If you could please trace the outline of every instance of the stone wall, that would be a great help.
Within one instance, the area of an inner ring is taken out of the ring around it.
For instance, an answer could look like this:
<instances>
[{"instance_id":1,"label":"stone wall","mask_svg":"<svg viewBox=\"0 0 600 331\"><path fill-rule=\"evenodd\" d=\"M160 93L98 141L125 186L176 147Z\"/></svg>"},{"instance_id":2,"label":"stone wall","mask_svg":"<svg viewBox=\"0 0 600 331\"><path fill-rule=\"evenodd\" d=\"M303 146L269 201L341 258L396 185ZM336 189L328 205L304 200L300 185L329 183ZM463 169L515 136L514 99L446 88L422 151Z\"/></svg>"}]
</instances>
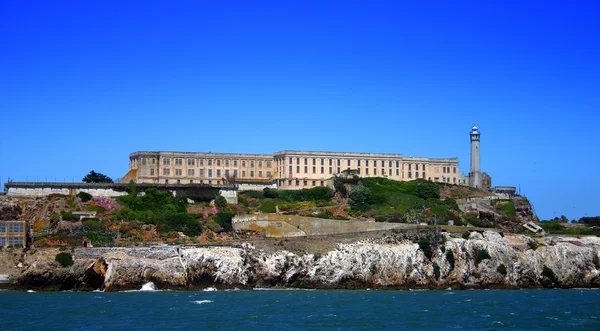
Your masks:
<instances>
[{"instance_id":1,"label":"stone wall","mask_svg":"<svg viewBox=\"0 0 600 331\"><path fill-rule=\"evenodd\" d=\"M251 214L253 215L237 216L233 218L233 228L237 231L254 231L262 233L267 237L279 238L284 237L312 236L373 231L397 229L416 229L422 227L417 225L398 223L374 222L360 221L325 219L293 215L271 214Z\"/></svg>"}]
</instances>

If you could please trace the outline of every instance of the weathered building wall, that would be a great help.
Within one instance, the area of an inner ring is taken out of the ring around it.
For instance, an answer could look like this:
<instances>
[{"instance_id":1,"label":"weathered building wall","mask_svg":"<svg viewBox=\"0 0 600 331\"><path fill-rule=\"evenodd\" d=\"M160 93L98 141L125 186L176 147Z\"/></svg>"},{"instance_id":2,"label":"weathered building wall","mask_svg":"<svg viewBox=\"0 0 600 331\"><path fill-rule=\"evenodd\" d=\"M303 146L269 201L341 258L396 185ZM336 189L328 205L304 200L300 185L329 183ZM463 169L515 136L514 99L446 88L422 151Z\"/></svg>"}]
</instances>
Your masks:
<instances>
[{"instance_id":1,"label":"weathered building wall","mask_svg":"<svg viewBox=\"0 0 600 331\"><path fill-rule=\"evenodd\" d=\"M415 229L421 227L417 225L398 223L374 222L325 219L293 215L271 214L252 214L254 215L236 216L233 220L233 228L237 231L254 231L264 233L266 237L273 237L277 238L282 237L312 236L347 233L386 230L402 228L403 229Z\"/></svg>"}]
</instances>

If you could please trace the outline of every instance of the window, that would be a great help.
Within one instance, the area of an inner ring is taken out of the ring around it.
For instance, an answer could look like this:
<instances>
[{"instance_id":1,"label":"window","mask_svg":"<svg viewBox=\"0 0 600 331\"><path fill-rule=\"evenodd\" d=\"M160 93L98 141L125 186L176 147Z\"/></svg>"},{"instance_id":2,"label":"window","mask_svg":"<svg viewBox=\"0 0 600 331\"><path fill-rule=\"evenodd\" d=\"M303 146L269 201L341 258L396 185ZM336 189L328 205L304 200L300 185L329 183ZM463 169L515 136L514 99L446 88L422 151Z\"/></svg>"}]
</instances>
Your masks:
<instances>
[{"instance_id":1,"label":"window","mask_svg":"<svg viewBox=\"0 0 600 331\"><path fill-rule=\"evenodd\" d=\"M329 159L329 165L332 166L332 159Z\"/></svg>"},{"instance_id":2,"label":"window","mask_svg":"<svg viewBox=\"0 0 600 331\"><path fill-rule=\"evenodd\" d=\"M396 161L396 168L400 167L399 166L399 161Z\"/></svg>"},{"instance_id":3,"label":"window","mask_svg":"<svg viewBox=\"0 0 600 331\"><path fill-rule=\"evenodd\" d=\"M233 173L236 178L238 175L238 170L236 169L234 169Z\"/></svg>"},{"instance_id":4,"label":"window","mask_svg":"<svg viewBox=\"0 0 600 331\"><path fill-rule=\"evenodd\" d=\"M453 173L455 173L456 175L457 169L456 167L455 167L453 167Z\"/></svg>"},{"instance_id":5,"label":"window","mask_svg":"<svg viewBox=\"0 0 600 331\"><path fill-rule=\"evenodd\" d=\"M374 175L377 175L377 169L376 168L372 169L374 170Z\"/></svg>"},{"instance_id":6,"label":"window","mask_svg":"<svg viewBox=\"0 0 600 331\"><path fill-rule=\"evenodd\" d=\"M415 178L419 178L419 174L416 170L415 173Z\"/></svg>"},{"instance_id":7,"label":"window","mask_svg":"<svg viewBox=\"0 0 600 331\"><path fill-rule=\"evenodd\" d=\"M396 169L396 176L399 176L399 169Z\"/></svg>"},{"instance_id":8,"label":"window","mask_svg":"<svg viewBox=\"0 0 600 331\"><path fill-rule=\"evenodd\" d=\"M244 169L242 172L242 177L245 178L246 176L246 172Z\"/></svg>"},{"instance_id":9,"label":"window","mask_svg":"<svg viewBox=\"0 0 600 331\"><path fill-rule=\"evenodd\" d=\"M332 167L329 167L329 174L332 174Z\"/></svg>"},{"instance_id":10,"label":"window","mask_svg":"<svg viewBox=\"0 0 600 331\"><path fill-rule=\"evenodd\" d=\"M209 159L207 162L208 167L209 166L212 166L212 159Z\"/></svg>"},{"instance_id":11,"label":"window","mask_svg":"<svg viewBox=\"0 0 600 331\"><path fill-rule=\"evenodd\" d=\"M175 175L178 176L182 176L182 169L175 169Z\"/></svg>"},{"instance_id":12,"label":"window","mask_svg":"<svg viewBox=\"0 0 600 331\"><path fill-rule=\"evenodd\" d=\"M299 184L299 180L296 180L295 183L296 187L297 186L301 185Z\"/></svg>"},{"instance_id":13,"label":"window","mask_svg":"<svg viewBox=\"0 0 600 331\"><path fill-rule=\"evenodd\" d=\"M225 167L229 167L229 160L225 160Z\"/></svg>"},{"instance_id":14,"label":"window","mask_svg":"<svg viewBox=\"0 0 600 331\"><path fill-rule=\"evenodd\" d=\"M216 166L221 166L221 161L222 160L218 159L216 161Z\"/></svg>"},{"instance_id":15,"label":"window","mask_svg":"<svg viewBox=\"0 0 600 331\"><path fill-rule=\"evenodd\" d=\"M212 169L208 169L208 177L211 178L213 177L213 171Z\"/></svg>"},{"instance_id":16,"label":"window","mask_svg":"<svg viewBox=\"0 0 600 331\"><path fill-rule=\"evenodd\" d=\"M24 232L24 224L22 223L8 223L8 231L9 233L20 232Z\"/></svg>"},{"instance_id":17,"label":"window","mask_svg":"<svg viewBox=\"0 0 600 331\"><path fill-rule=\"evenodd\" d=\"M271 161L266 161L266 166L267 168L271 168L272 164Z\"/></svg>"},{"instance_id":18,"label":"window","mask_svg":"<svg viewBox=\"0 0 600 331\"><path fill-rule=\"evenodd\" d=\"M269 171L266 172L266 177L271 178L272 177L272 173Z\"/></svg>"},{"instance_id":19,"label":"window","mask_svg":"<svg viewBox=\"0 0 600 331\"><path fill-rule=\"evenodd\" d=\"M198 162L199 166L204 166L204 160L203 159L199 159Z\"/></svg>"},{"instance_id":20,"label":"window","mask_svg":"<svg viewBox=\"0 0 600 331\"><path fill-rule=\"evenodd\" d=\"M320 181L320 186L324 186L324 181Z\"/></svg>"},{"instance_id":21,"label":"window","mask_svg":"<svg viewBox=\"0 0 600 331\"><path fill-rule=\"evenodd\" d=\"M321 164L323 167L324 163L324 159L319 160L321 161Z\"/></svg>"},{"instance_id":22,"label":"window","mask_svg":"<svg viewBox=\"0 0 600 331\"><path fill-rule=\"evenodd\" d=\"M388 174L390 176L392 176L393 173L391 168L390 167Z\"/></svg>"},{"instance_id":23,"label":"window","mask_svg":"<svg viewBox=\"0 0 600 331\"><path fill-rule=\"evenodd\" d=\"M170 175L170 169L167 168L163 168L163 175L167 176Z\"/></svg>"},{"instance_id":24,"label":"window","mask_svg":"<svg viewBox=\"0 0 600 331\"><path fill-rule=\"evenodd\" d=\"M359 166L360 168L361 164L361 160L357 160L357 166Z\"/></svg>"},{"instance_id":25,"label":"window","mask_svg":"<svg viewBox=\"0 0 600 331\"><path fill-rule=\"evenodd\" d=\"M242 162L242 167L246 167L246 162L244 159Z\"/></svg>"},{"instance_id":26,"label":"window","mask_svg":"<svg viewBox=\"0 0 600 331\"><path fill-rule=\"evenodd\" d=\"M367 166L368 168L369 164L369 160L365 160L365 166Z\"/></svg>"},{"instance_id":27,"label":"window","mask_svg":"<svg viewBox=\"0 0 600 331\"><path fill-rule=\"evenodd\" d=\"M253 168L254 168L255 165L253 160L251 161L250 162L250 167Z\"/></svg>"},{"instance_id":28,"label":"window","mask_svg":"<svg viewBox=\"0 0 600 331\"><path fill-rule=\"evenodd\" d=\"M453 178L453 182L455 185L456 181L456 178Z\"/></svg>"},{"instance_id":29,"label":"window","mask_svg":"<svg viewBox=\"0 0 600 331\"><path fill-rule=\"evenodd\" d=\"M262 171L258 171L258 177L262 177Z\"/></svg>"},{"instance_id":30,"label":"window","mask_svg":"<svg viewBox=\"0 0 600 331\"><path fill-rule=\"evenodd\" d=\"M306 157L304 160L304 164L307 165L308 164L308 160Z\"/></svg>"},{"instance_id":31,"label":"window","mask_svg":"<svg viewBox=\"0 0 600 331\"><path fill-rule=\"evenodd\" d=\"M415 166L415 170L419 171L417 170L419 170L419 166L417 163Z\"/></svg>"},{"instance_id":32,"label":"window","mask_svg":"<svg viewBox=\"0 0 600 331\"><path fill-rule=\"evenodd\" d=\"M194 171L195 173L194 169L188 169L187 174L188 172L188 176L194 176Z\"/></svg>"},{"instance_id":33,"label":"window","mask_svg":"<svg viewBox=\"0 0 600 331\"><path fill-rule=\"evenodd\" d=\"M410 170L408 173L408 178L412 178L412 173Z\"/></svg>"},{"instance_id":34,"label":"window","mask_svg":"<svg viewBox=\"0 0 600 331\"><path fill-rule=\"evenodd\" d=\"M151 164L153 165L157 162L156 161L153 157L151 160Z\"/></svg>"},{"instance_id":35,"label":"window","mask_svg":"<svg viewBox=\"0 0 600 331\"><path fill-rule=\"evenodd\" d=\"M0 223L0 233L5 233L6 231L6 224L2 223L1 225Z\"/></svg>"},{"instance_id":36,"label":"window","mask_svg":"<svg viewBox=\"0 0 600 331\"><path fill-rule=\"evenodd\" d=\"M193 184L193 180L190 180L190 184Z\"/></svg>"},{"instance_id":37,"label":"window","mask_svg":"<svg viewBox=\"0 0 600 331\"><path fill-rule=\"evenodd\" d=\"M357 168L357 172L360 176L361 172L361 168Z\"/></svg>"},{"instance_id":38,"label":"window","mask_svg":"<svg viewBox=\"0 0 600 331\"><path fill-rule=\"evenodd\" d=\"M217 169L216 172L217 177L221 177L221 170L219 169Z\"/></svg>"},{"instance_id":39,"label":"window","mask_svg":"<svg viewBox=\"0 0 600 331\"><path fill-rule=\"evenodd\" d=\"M306 166L304 166L304 172L305 174L308 173L308 167Z\"/></svg>"},{"instance_id":40,"label":"window","mask_svg":"<svg viewBox=\"0 0 600 331\"><path fill-rule=\"evenodd\" d=\"M292 184L292 180L288 180L288 185L291 186ZM291 164L291 161L290 162Z\"/></svg>"},{"instance_id":41,"label":"window","mask_svg":"<svg viewBox=\"0 0 600 331\"><path fill-rule=\"evenodd\" d=\"M180 158L176 158L175 161L175 165L182 165L182 159Z\"/></svg>"},{"instance_id":42,"label":"window","mask_svg":"<svg viewBox=\"0 0 600 331\"><path fill-rule=\"evenodd\" d=\"M290 157L289 159L289 163L292 164L293 162L293 158ZM291 182L288 184L291 185Z\"/></svg>"},{"instance_id":43,"label":"window","mask_svg":"<svg viewBox=\"0 0 600 331\"><path fill-rule=\"evenodd\" d=\"M322 174L324 174L324 167L321 167L320 172Z\"/></svg>"},{"instance_id":44,"label":"window","mask_svg":"<svg viewBox=\"0 0 600 331\"><path fill-rule=\"evenodd\" d=\"M337 162L337 166L340 166L341 162L338 158ZM339 171L338 170L338 172L339 172Z\"/></svg>"},{"instance_id":45,"label":"window","mask_svg":"<svg viewBox=\"0 0 600 331\"><path fill-rule=\"evenodd\" d=\"M347 160L347 166L350 166L351 162L351 160Z\"/></svg>"},{"instance_id":46,"label":"window","mask_svg":"<svg viewBox=\"0 0 600 331\"><path fill-rule=\"evenodd\" d=\"M233 166L236 167L238 166L238 161L236 160L233 161Z\"/></svg>"},{"instance_id":47,"label":"window","mask_svg":"<svg viewBox=\"0 0 600 331\"><path fill-rule=\"evenodd\" d=\"M229 169L226 169L224 173L225 173L225 177L229 177L230 171L229 173Z\"/></svg>"},{"instance_id":48,"label":"window","mask_svg":"<svg viewBox=\"0 0 600 331\"><path fill-rule=\"evenodd\" d=\"M262 168L263 165L262 161L258 161L258 167L261 168Z\"/></svg>"},{"instance_id":49,"label":"window","mask_svg":"<svg viewBox=\"0 0 600 331\"><path fill-rule=\"evenodd\" d=\"M189 159L187 160L188 166L194 166L195 164L195 160L193 159Z\"/></svg>"},{"instance_id":50,"label":"window","mask_svg":"<svg viewBox=\"0 0 600 331\"><path fill-rule=\"evenodd\" d=\"M425 166L427 165L423 164L422 166L422 170L425 171L426 170Z\"/></svg>"},{"instance_id":51,"label":"window","mask_svg":"<svg viewBox=\"0 0 600 331\"><path fill-rule=\"evenodd\" d=\"M177 184L181 184L181 182L178 178L177 183Z\"/></svg>"},{"instance_id":52,"label":"window","mask_svg":"<svg viewBox=\"0 0 600 331\"><path fill-rule=\"evenodd\" d=\"M155 175L155 170L156 169L152 168L150 170L150 175L153 176Z\"/></svg>"},{"instance_id":53,"label":"window","mask_svg":"<svg viewBox=\"0 0 600 331\"><path fill-rule=\"evenodd\" d=\"M296 169L296 173L299 174L300 172L300 166L297 166Z\"/></svg>"},{"instance_id":54,"label":"window","mask_svg":"<svg viewBox=\"0 0 600 331\"><path fill-rule=\"evenodd\" d=\"M200 177L204 177L205 175L205 170L203 169L199 169L199 175Z\"/></svg>"},{"instance_id":55,"label":"window","mask_svg":"<svg viewBox=\"0 0 600 331\"><path fill-rule=\"evenodd\" d=\"M312 182L312 186L315 186L316 185L316 181L313 180Z\"/></svg>"},{"instance_id":56,"label":"window","mask_svg":"<svg viewBox=\"0 0 600 331\"><path fill-rule=\"evenodd\" d=\"M369 170L367 167L365 170L365 174L368 175L369 175Z\"/></svg>"},{"instance_id":57,"label":"window","mask_svg":"<svg viewBox=\"0 0 600 331\"><path fill-rule=\"evenodd\" d=\"M340 172L341 174L340 167L337 167L337 171L338 175Z\"/></svg>"},{"instance_id":58,"label":"window","mask_svg":"<svg viewBox=\"0 0 600 331\"><path fill-rule=\"evenodd\" d=\"M392 167L392 161L389 161L389 167Z\"/></svg>"},{"instance_id":59,"label":"window","mask_svg":"<svg viewBox=\"0 0 600 331\"><path fill-rule=\"evenodd\" d=\"M303 181L303 186L307 186L308 185L308 181L306 180Z\"/></svg>"},{"instance_id":60,"label":"window","mask_svg":"<svg viewBox=\"0 0 600 331\"><path fill-rule=\"evenodd\" d=\"M292 172L292 167L290 164L289 169L289 173L291 176Z\"/></svg>"},{"instance_id":61,"label":"window","mask_svg":"<svg viewBox=\"0 0 600 331\"><path fill-rule=\"evenodd\" d=\"M375 159L373 162L373 166L376 167L377 166L377 162Z\"/></svg>"},{"instance_id":62,"label":"window","mask_svg":"<svg viewBox=\"0 0 600 331\"><path fill-rule=\"evenodd\" d=\"M315 174L316 172L316 167L313 166L312 169L312 173Z\"/></svg>"},{"instance_id":63,"label":"window","mask_svg":"<svg viewBox=\"0 0 600 331\"><path fill-rule=\"evenodd\" d=\"M167 179L165 179L165 184L169 184L169 180Z\"/></svg>"},{"instance_id":64,"label":"window","mask_svg":"<svg viewBox=\"0 0 600 331\"><path fill-rule=\"evenodd\" d=\"M411 171L411 164L408 164L408 170Z\"/></svg>"},{"instance_id":65,"label":"window","mask_svg":"<svg viewBox=\"0 0 600 331\"><path fill-rule=\"evenodd\" d=\"M422 172L422 178L425 178L426 176L425 172Z\"/></svg>"},{"instance_id":66,"label":"window","mask_svg":"<svg viewBox=\"0 0 600 331\"><path fill-rule=\"evenodd\" d=\"M8 237L8 241L7 246L23 245L23 238L21 237Z\"/></svg>"},{"instance_id":67,"label":"window","mask_svg":"<svg viewBox=\"0 0 600 331\"><path fill-rule=\"evenodd\" d=\"M146 165L146 158L142 158L142 165Z\"/></svg>"},{"instance_id":68,"label":"window","mask_svg":"<svg viewBox=\"0 0 600 331\"><path fill-rule=\"evenodd\" d=\"M313 158L312 160L312 164L315 165L316 165L316 159Z\"/></svg>"},{"instance_id":69,"label":"window","mask_svg":"<svg viewBox=\"0 0 600 331\"><path fill-rule=\"evenodd\" d=\"M250 177L254 177L254 171L250 171Z\"/></svg>"},{"instance_id":70,"label":"window","mask_svg":"<svg viewBox=\"0 0 600 331\"><path fill-rule=\"evenodd\" d=\"M170 158L164 158L163 161L163 165L170 165Z\"/></svg>"}]
</instances>

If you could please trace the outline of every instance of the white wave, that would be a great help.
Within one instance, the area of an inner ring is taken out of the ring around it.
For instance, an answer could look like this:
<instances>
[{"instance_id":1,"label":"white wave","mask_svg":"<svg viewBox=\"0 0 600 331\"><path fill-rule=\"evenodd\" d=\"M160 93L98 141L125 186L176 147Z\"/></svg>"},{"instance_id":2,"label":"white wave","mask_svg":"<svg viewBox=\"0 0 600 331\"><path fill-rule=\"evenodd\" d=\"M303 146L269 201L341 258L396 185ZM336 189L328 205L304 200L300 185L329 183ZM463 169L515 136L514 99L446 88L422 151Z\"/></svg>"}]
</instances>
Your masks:
<instances>
[{"instance_id":1,"label":"white wave","mask_svg":"<svg viewBox=\"0 0 600 331\"><path fill-rule=\"evenodd\" d=\"M212 303L215 301L211 300L197 300L195 301L191 301L192 303L199 304Z\"/></svg>"},{"instance_id":2,"label":"white wave","mask_svg":"<svg viewBox=\"0 0 600 331\"><path fill-rule=\"evenodd\" d=\"M203 290L203 291L208 292L217 291L217 289L213 287L209 287L204 289Z\"/></svg>"},{"instance_id":3,"label":"white wave","mask_svg":"<svg viewBox=\"0 0 600 331\"><path fill-rule=\"evenodd\" d=\"M27 290L28 293L35 293L35 291L33 290Z\"/></svg>"},{"instance_id":4,"label":"white wave","mask_svg":"<svg viewBox=\"0 0 600 331\"><path fill-rule=\"evenodd\" d=\"M149 282L145 284L144 284L140 290L138 291L156 291L156 290L155 286L153 282Z\"/></svg>"},{"instance_id":5,"label":"white wave","mask_svg":"<svg viewBox=\"0 0 600 331\"><path fill-rule=\"evenodd\" d=\"M100 290L101 289L97 289L92 291L93 292L98 292L103 293L104 291L104 289Z\"/></svg>"},{"instance_id":6,"label":"white wave","mask_svg":"<svg viewBox=\"0 0 600 331\"><path fill-rule=\"evenodd\" d=\"M307 289L299 288L254 288L251 290L260 291L316 291L316 289L312 289L306 288Z\"/></svg>"}]
</instances>

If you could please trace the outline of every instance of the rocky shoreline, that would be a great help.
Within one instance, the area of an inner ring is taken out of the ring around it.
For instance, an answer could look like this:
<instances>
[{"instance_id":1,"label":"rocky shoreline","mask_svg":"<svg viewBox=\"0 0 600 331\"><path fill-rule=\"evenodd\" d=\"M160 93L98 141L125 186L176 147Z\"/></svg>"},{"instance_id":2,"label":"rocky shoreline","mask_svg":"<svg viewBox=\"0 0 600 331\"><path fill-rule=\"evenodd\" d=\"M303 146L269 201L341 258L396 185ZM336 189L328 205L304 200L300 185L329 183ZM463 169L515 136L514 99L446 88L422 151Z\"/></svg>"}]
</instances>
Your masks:
<instances>
[{"instance_id":1,"label":"rocky shoreline","mask_svg":"<svg viewBox=\"0 0 600 331\"><path fill-rule=\"evenodd\" d=\"M371 288L385 289L506 288L600 288L600 237L547 237L537 241L524 235L502 235L492 231L482 233L472 232L468 239L456 238L444 233L444 242L436 246L427 254L422 246L401 236L392 234L381 237L338 243L334 248L324 252L303 253L274 248L268 250L256 248L252 243L224 246L183 247L177 246L93 248L77 248L72 251L74 265L63 268L54 258L59 249L40 249L17 252L4 250L1 256L4 272L9 271L13 284L0 284L4 288L24 290L49 291L65 290L88 291L94 290L115 291L139 289L147 282L153 282L157 289L192 290L214 287L218 289L233 288L279 287L284 288L350 289Z\"/></svg>"}]
</instances>

